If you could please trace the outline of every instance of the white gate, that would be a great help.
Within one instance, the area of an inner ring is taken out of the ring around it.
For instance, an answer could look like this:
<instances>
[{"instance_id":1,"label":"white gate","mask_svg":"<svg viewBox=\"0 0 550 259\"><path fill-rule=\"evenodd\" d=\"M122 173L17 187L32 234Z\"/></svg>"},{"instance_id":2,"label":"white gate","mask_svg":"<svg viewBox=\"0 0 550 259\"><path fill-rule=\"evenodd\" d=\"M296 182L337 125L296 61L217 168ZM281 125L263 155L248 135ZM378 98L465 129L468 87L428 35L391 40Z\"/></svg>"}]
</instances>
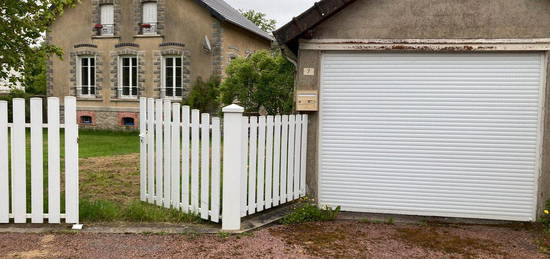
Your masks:
<instances>
[{"instance_id":1,"label":"white gate","mask_svg":"<svg viewBox=\"0 0 550 259\"><path fill-rule=\"evenodd\" d=\"M178 103L173 103L169 100L149 99L141 98L140 105L141 157L141 200L168 208L180 209L185 212L198 214L204 219L219 222L221 205L220 204L221 179L220 174L220 118L210 118L210 114L202 114L197 110L192 110L187 106L182 106Z\"/></svg>"},{"instance_id":2,"label":"white gate","mask_svg":"<svg viewBox=\"0 0 550 259\"><path fill-rule=\"evenodd\" d=\"M30 123L25 122L25 99L13 99L13 123L8 123L8 103L0 100L0 223L9 223L11 218L16 223L27 223L27 219L31 219L31 223L43 223L45 218L50 223L61 223L61 219L65 219L65 223L78 223L79 219L78 166L78 127L76 121L76 99L72 97L64 97L64 108L65 124L60 124L60 107L58 98L51 97L47 102L47 124L43 123L42 99L34 98L30 100ZM65 212L62 213L61 190L60 129L64 128L65 197ZM30 178L27 178L27 157L26 132L30 127ZM44 175L43 160L44 151L43 135L43 129L47 129L47 171ZM48 208L44 213L44 176L47 176L47 200ZM30 209L27 208L27 183L30 179ZM11 182L9 172L11 168Z\"/></svg>"},{"instance_id":3,"label":"white gate","mask_svg":"<svg viewBox=\"0 0 550 259\"><path fill-rule=\"evenodd\" d=\"M249 117L242 117L243 109L235 105L224 108L223 143L221 139L221 127L220 119L200 112L167 100L140 98L141 174L141 199L150 203L200 215L203 219L218 222L223 216L223 230L239 230L241 218L297 199L305 195L305 179L308 115L296 115ZM223 178L221 173L222 151L223 149Z\"/></svg>"}]
</instances>

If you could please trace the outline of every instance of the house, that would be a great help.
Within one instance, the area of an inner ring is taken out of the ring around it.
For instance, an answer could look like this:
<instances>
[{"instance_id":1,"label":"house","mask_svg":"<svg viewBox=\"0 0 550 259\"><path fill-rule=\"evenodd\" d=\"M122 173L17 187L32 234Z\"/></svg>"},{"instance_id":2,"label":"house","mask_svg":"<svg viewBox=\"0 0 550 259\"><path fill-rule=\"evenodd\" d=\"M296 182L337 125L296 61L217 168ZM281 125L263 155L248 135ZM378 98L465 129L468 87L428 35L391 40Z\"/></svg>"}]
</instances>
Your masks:
<instances>
[{"instance_id":1,"label":"house","mask_svg":"<svg viewBox=\"0 0 550 259\"><path fill-rule=\"evenodd\" d=\"M195 80L200 77L206 80L212 76L223 76L224 70L230 60L238 56L245 56L255 51L270 48L272 41L272 36L263 31L222 0L82 0L73 8L69 8L51 26L46 40L64 49L63 59L52 57L48 64L48 95L57 97L68 96L77 96L78 121L83 128L110 129L133 128L138 126L139 97L167 98L179 101L186 96Z\"/></svg>"},{"instance_id":2,"label":"house","mask_svg":"<svg viewBox=\"0 0 550 259\"><path fill-rule=\"evenodd\" d=\"M308 189L317 199L320 205L339 206L345 211L521 221L534 221L541 215L545 202L550 196L550 160L548 84L548 68L550 44L550 1L511 0L478 1L426 0L404 1L370 0L323 0L274 33L287 55L299 63L296 86L298 103L309 95L309 101L314 105L318 94L318 107L297 105L299 110L310 110L308 162Z\"/></svg>"}]
</instances>

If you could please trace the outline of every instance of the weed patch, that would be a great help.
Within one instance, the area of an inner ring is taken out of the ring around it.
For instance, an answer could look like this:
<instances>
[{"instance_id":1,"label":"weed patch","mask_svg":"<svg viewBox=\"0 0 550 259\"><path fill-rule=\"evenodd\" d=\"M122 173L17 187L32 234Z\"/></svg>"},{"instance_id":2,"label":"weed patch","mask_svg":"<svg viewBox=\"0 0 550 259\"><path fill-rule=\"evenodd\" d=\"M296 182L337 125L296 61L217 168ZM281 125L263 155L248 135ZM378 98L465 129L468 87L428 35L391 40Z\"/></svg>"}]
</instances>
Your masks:
<instances>
[{"instance_id":1,"label":"weed patch","mask_svg":"<svg viewBox=\"0 0 550 259\"><path fill-rule=\"evenodd\" d=\"M328 208L322 209L318 208L316 205L310 204L303 204L297 208L291 213L281 219L281 223L286 225L306 223L306 222L331 221L335 220L338 215L340 211L340 206L335 209Z\"/></svg>"}]
</instances>

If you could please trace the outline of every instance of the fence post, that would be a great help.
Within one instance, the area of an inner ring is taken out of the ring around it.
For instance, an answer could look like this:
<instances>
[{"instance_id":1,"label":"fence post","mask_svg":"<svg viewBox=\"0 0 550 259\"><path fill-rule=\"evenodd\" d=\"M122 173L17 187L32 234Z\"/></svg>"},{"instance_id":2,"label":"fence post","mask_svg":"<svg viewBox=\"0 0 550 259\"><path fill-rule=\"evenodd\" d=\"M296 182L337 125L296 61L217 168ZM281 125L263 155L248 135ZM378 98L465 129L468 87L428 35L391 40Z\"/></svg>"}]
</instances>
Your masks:
<instances>
[{"instance_id":1,"label":"fence post","mask_svg":"<svg viewBox=\"0 0 550 259\"><path fill-rule=\"evenodd\" d=\"M222 230L240 230L241 220L241 189L242 153L242 117L244 108L234 104L223 108L224 118L224 125L223 130L224 134L223 149L223 196L222 219Z\"/></svg>"}]
</instances>

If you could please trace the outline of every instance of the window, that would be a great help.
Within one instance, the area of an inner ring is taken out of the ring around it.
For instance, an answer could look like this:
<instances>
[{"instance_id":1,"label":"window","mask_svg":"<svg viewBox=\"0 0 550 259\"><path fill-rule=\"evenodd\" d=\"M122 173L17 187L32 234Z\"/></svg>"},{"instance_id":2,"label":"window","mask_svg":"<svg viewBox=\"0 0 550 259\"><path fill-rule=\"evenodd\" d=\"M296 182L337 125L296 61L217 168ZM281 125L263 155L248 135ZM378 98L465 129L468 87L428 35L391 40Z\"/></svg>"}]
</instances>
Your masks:
<instances>
[{"instance_id":1,"label":"window","mask_svg":"<svg viewBox=\"0 0 550 259\"><path fill-rule=\"evenodd\" d=\"M120 58L120 71L121 69L120 75L121 97L132 98L137 97L138 91L138 61L137 57L133 56L125 56Z\"/></svg>"},{"instance_id":2,"label":"window","mask_svg":"<svg viewBox=\"0 0 550 259\"><path fill-rule=\"evenodd\" d=\"M163 87L165 90L165 97L182 97L183 92L182 77L182 57L164 57L164 69L163 76L164 74L163 83Z\"/></svg>"},{"instance_id":3,"label":"window","mask_svg":"<svg viewBox=\"0 0 550 259\"><path fill-rule=\"evenodd\" d=\"M93 123L92 118L91 116L81 116L80 119L80 123L83 124L91 124Z\"/></svg>"},{"instance_id":4,"label":"window","mask_svg":"<svg viewBox=\"0 0 550 259\"><path fill-rule=\"evenodd\" d=\"M100 5L100 17L101 21L100 32L101 35L114 35L114 6L111 4Z\"/></svg>"},{"instance_id":5,"label":"window","mask_svg":"<svg viewBox=\"0 0 550 259\"><path fill-rule=\"evenodd\" d=\"M95 85L96 81L95 66L95 57L79 57L80 60L79 65L80 69L79 70L79 83L78 87L80 90L80 96L94 96L96 93L96 89Z\"/></svg>"},{"instance_id":6,"label":"window","mask_svg":"<svg viewBox=\"0 0 550 259\"><path fill-rule=\"evenodd\" d=\"M155 35L157 32L157 3L155 2L147 2L143 4L143 9L142 30L142 34L149 35Z\"/></svg>"},{"instance_id":7,"label":"window","mask_svg":"<svg viewBox=\"0 0 550 259\"><path fill-rule=\"evenodd\" d=\"M135 122L134 118L128 117L124 117L122 120L122 125L125 126L135 126Z\"/></svg>"}]
</instances>

